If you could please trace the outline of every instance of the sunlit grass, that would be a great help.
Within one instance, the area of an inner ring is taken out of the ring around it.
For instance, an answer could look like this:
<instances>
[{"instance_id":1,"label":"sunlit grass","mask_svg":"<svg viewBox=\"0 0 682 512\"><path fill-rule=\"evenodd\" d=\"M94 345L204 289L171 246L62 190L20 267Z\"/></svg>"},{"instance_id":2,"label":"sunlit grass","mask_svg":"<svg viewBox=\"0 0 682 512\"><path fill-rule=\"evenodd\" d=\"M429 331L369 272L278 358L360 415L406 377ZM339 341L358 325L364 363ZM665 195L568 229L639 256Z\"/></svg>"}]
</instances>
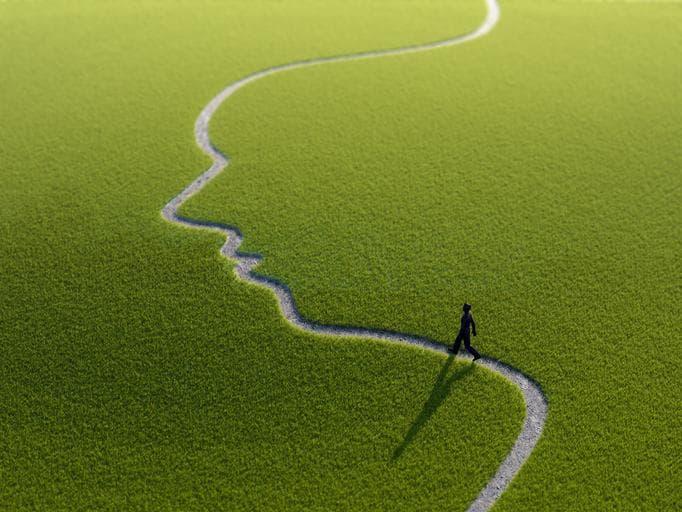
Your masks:
<instances>
[{"instance_id":1,"label":"sunlit grass","mask_svg":"<svg viewBox=\"0 0 682 512\"><path fill-rule=\"evenodd\" d=\"M483 16L483 4L474 0L463 3L271 2L9 2L0 4L0 166L4 183L0 191L0 277L2 284L0 315L0 510L217 510L404 509L465 508L492 475L518 434L523 413L521 397L512 386L486 371L448 363L438 355L361 340L335 340L304 335L285 324L270 293L233 281L230 265L217 254L222 239L176 227L161 220L160 208L206 167L207 161L194 145L191 126L202 107L221 87L254 70L290 60L438 39L471 29Z\"/></svg>"},{"instance_id":2,"label":"sunlit grass","mask_svg":"<svg viewBox=\"0 0 682 512\"><path fill-rule=\"evenodd\" d=\"M214 118L214 143L234 158L230 168L185 208L188 215L237 225L245 235L244 250L261 253L265 258L258 270L288 283L305 317L326 323L382 328L425 335L446 342L452 339L461 302L472 302L479 327L476 347L529 373L540 382L551 400L546 433L528 464L499 506L507 510L667 510L680 503L679 478L680 418L679 277L682 141L682 67L678 65L680 10L674 5L515 2L502 5L502 21L492 34L473 43L426 54L308 69L268 78L238 93Z\"/></svg>"}]
</instances>

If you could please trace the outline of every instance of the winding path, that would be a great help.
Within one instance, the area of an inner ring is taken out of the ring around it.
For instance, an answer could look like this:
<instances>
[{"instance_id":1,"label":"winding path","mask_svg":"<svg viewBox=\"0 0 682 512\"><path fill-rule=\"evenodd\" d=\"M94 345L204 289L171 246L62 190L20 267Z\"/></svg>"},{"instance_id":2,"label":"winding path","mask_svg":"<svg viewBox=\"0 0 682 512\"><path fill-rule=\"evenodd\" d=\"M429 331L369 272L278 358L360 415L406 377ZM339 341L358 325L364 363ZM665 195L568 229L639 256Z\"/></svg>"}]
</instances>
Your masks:
<instances>
[{"instance_id":1,"label":"winding path","mask_svg":"<svg viewBox=\"0 0 682 512\"><path fill-rule=\"evenodd\" d=\"M191 228L221 232L227 239L219 252L227 258L236 261L235 272L239 279L265 287L274 292L283 315L292 324L303 330L328 336L369 338L394 343L416 346L429 351L447 354L447 347L431 340L413 335L366 329L341 327L314 323L302 318L287 287L277 281L250 272L261 259L257 256L240 253L239 248L242 242L242 236L238 229L231 226L183 217L178 214L178 209L189 197L198 192L228 165L230 159L214 147L209 138L208 126L213 115L223 102L238 90L250 83L277 73L321 64L411 53L461 44L483 36L492 30L500 17L500 10L496 0L486 0L487 14L482 24L472 32L444 40L407 47L312 59L267 68L247 76L229 85L213 98L200 113L195 124L195 138L198 145L213 161L211 167L197 178L175 197L166 204L162 211L162 216L170 222ZM530 455L543 431L548 408L546 399L539 385L520 371L495 359L483 357L477 363L503 376L517 386L523 395L526 406L526 415L522 429L512 448L495 474L468 508L468 512L480 512L489 510L504 491Z\"/></svg>"}]
</instances>

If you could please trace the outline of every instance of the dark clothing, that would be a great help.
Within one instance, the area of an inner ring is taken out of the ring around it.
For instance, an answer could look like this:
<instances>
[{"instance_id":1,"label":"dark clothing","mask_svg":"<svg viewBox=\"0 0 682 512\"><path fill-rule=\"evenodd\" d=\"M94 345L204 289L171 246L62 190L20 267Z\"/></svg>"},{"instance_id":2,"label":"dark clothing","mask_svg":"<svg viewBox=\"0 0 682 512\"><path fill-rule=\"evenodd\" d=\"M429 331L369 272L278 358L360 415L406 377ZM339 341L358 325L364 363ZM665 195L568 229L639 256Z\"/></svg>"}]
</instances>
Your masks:
<instances>
[{"instance_id":1,"label":"dark clothing","mask_svg":"<svg viewBox=\"0 0 682 512\"><path fill-rule=\"evenodd\" d=\"M470 312L465 312L461 317L460 335L466 335L468 338L470 327L475 337L476 335L476 328L475 323L473 317Z\"/></svg>"},{"instance_id":2,"label":"dark clothing","mask_svg":"<svg viewBox=\"0 0 682 512\"><path fill-rule=\"evenodd\" d=\"M481 356L475 348L471 346L470 341L470 337L468 333L464 333L460 331L456 338L452 351L456 354L459 350L461 345L462 340L464 340L465 347L468 352L474 356L474 358L480 358Z\"/></svg>"},{"instance_id":3,"label":"dark clothing","mask_svg":"<svg viewBox=\"0 0 682 512\"><path fill-rule=\"evenodd\" d=\"M455 341L452 349L455 354L459 351L462 341L464 341L466 350L476 358L481 357L477 350L471 346L470 339L470 328L474 336L476 336L476 328L474 320L471 314L467 311L462 315L460 329Z\"/></svg>"}]
</instances>

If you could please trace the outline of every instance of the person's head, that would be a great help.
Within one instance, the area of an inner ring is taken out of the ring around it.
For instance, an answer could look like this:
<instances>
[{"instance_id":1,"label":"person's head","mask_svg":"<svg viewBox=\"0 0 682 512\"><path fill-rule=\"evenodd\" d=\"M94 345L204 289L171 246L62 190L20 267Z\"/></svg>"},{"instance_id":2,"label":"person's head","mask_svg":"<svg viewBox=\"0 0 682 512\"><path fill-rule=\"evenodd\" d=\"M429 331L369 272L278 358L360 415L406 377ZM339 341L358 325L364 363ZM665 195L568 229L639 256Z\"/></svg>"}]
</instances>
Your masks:
<instances>
[{"instance_id":1,"label":"person's head","mask_svg":"<svg viewBox=\"0 0 682 512\"><path fill-rule=\"evenodd\" d=\"M463 310L465 313L470 311L472 307L470 304L466 303L463 306Z\"/></svg>"}]
</instances>

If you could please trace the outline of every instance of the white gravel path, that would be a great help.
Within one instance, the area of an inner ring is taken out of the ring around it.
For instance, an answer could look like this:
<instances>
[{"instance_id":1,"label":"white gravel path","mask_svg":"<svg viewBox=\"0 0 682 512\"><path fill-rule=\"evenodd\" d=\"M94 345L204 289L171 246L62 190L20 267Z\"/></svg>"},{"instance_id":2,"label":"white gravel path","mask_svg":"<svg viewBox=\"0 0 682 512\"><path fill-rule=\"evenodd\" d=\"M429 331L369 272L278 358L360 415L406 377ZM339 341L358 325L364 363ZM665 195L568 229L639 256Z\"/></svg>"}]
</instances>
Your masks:
<instances>
[{"instance_id":1,"label":"white gravel path","mask_svg":"<svg viewBox=\"0 0 682 512\"><path fill-rule=\"evenodd\" d=\"M270 289L276 296L282 313L289 322L303 330L328 336L366 338L413 346L447 355L447 347L431 340L411 335L359 328L351 328L317 324L302 318L287 287L275 280L253 274L251 270L259 261L260 257L241 254L238 250L243 239L237 228L221 224L190 219L177 214L178 209L189 197L198 192L229 164L229 158L218 150L211 142L208 129L211 118L220 105L239 89L250 83L273 74L316 65L411 53L457 45L482 37L493 29L500 17L500 11L496 0L485 0L487 7L487 16L481 25L472 32L441 41L394 49L371 51L355 54L319 58L289 63L260 70L229 85L215 96L200 113L195 124L195 136L197 144L213 161L211 167L203 173L166 204L162 211L162 216L170 222L191 228L220 232L227 238L220 251L226 258L236 261L235 272L238 278ZM504 491L530 455L542 433L548 410L547 400L538 384L518 370L495 359L483 357L476 363L503 376L517 386L523 395L526 406L526 415L522 429L512 448L495 474L468 508L468 512L480 512L489 510Z\"/></svg>"}]
</instances>

